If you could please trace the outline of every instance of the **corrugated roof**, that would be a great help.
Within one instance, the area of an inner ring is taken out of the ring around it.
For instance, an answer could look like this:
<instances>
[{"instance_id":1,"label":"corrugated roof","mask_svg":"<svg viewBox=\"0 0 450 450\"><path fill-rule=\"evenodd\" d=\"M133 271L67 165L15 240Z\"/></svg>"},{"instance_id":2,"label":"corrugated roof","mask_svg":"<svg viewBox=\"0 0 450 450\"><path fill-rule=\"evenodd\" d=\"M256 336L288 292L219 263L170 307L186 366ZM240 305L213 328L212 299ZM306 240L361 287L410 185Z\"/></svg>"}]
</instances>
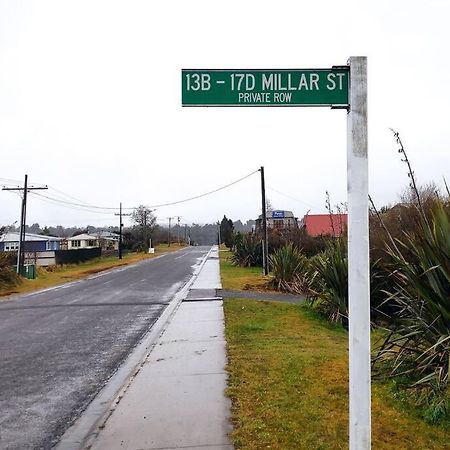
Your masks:
<instances>
[{"instance_id":1,"label":"corrugated roof","mask_svg":"<svg viewBox=\"0 0 450 450\"><path fill-rule=\"evenodd\" d=\"M53 236L48 236L29 233L25 233L25 241L58 241L62 240L62 238ZM18 232L10 232L0 236L0 241L3 242L18 242L20 238L20 233Z\"/></svg>"},{"instance_id":2,"label":"corrugated roof","mask_svg":"<svg viewBox=\"0 0 450 450\"><path fill-rule=\"evenodd\" d=\"M98 238L95 236L84 233L79 235L78 235L67 238L68 241L79 240L95 240Z\"/></svg>"},{"instance_id":3,"label":"corrugated roof","mask_svg":"<svg viewBox=\"0 0 450 450\"><path fill-rule=\"evenodd\" d=\"M99 231L97 232L93 232L89 233L89 235L95 237L95 238L108 239L114 240L119 239L119 234L117 233L112 232L108 231Z\"/></svg>"}]
</instances>

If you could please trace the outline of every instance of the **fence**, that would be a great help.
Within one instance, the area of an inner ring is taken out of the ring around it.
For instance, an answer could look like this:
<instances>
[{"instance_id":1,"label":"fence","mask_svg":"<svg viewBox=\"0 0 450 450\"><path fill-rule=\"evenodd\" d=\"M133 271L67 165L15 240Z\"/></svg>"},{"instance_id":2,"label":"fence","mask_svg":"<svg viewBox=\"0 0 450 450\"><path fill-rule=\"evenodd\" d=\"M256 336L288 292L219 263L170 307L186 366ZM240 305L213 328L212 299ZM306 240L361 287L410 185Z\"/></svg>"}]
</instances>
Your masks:
<instances>
[{"instance_id":1,"label":"fence","mask_svg":"<svg viewBox=\"0 0 450 450\"><path fill-rule=\"evenodd\" d=\"M95 258L101 256L102 254L101 248L97 247L97 248L82 249L70 250L55 250L55 256L56 264L75 264Z\"/></svg>"}]
</instances>

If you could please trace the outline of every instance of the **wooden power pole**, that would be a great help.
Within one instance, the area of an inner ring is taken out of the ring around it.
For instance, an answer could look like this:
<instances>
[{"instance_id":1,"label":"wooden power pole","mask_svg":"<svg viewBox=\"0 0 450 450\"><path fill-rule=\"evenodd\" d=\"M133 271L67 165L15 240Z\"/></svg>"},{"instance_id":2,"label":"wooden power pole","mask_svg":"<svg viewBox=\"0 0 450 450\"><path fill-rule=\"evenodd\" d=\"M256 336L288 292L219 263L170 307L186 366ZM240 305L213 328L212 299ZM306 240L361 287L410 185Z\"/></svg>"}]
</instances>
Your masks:
<instances>
[{"instance_id":1,"label":"wooden power pole","mask_svg":"<svg viewBox=\"0 0 450 450\"><path fill-rule=\"evenodd\" d=\"M262 165L259 170L261 173L261 185L262 207L262 232L263 236L262 243L263 268L263 274L267 275L269 271L268 268L268 238L267 225L266 208L265 185L264 168Z\"/></svg>"},{"instance_id":2,"label":"wooden power pole","mask_svg":"<svg viewBox=\"0 0 450 450\"><path fill-rule=\"evenodd\" d=\"M26 173L24 181L24 187L3 187L2 190L9 191L23 191L23 195L21 209L20 233L19 234L19 245L17 259L17 273L20 274L24 271L21 269L23 269L25 257L25 238L26 218L27 196L27 192L34 190L44 190L49 188L45 186L38 187L28 186L28 176Z\"/></svg>"},{"instance_id":3,"label":"wooden power pole","mask_svg":"<svg viewBox=\"0 0 450 450\"><path fill-rule=\"evenodd\" d=\"M131 216L131 212L126 214L122 212L122 202L120 202L120 206L119 213L115 213L114 215L119 217L120 222L119 223L119 240L118 255L119 259L122 259L122 247L123 235L122 231L123 227L122 217L125 216Z\"/></svg>"}]
</instances>

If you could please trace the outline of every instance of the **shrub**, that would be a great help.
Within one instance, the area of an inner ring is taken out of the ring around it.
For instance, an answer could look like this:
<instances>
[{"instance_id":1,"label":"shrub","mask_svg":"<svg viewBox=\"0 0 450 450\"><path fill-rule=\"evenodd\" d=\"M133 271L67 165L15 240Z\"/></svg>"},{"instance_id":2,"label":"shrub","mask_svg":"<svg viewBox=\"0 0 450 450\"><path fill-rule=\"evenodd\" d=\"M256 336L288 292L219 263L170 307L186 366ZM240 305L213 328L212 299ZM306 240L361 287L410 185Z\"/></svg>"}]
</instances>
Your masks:
<instances>
[{"instance_id":1,"label":"shrub","mask_svg":"<svg viewBox=\"0 0 450 450\"><path fill-rule=\"evenodd\" d=\"M291 243L276 250L273 254L269 256L269 265L271 269L272 278L268 285L276 289L289 292L304 293L309 293L309 276L308 267L309 269L308 259L297 249Z\"/></svg>"},{"instance_id":2,"label":"shrub","mask_svg":"<svg viewBox=\"0 0 450 450\"><path fill-rule=\"evenodd\" d=\"M236 233L234 237L234 250L231 259L234 264L243 267L262 265L262 245L260 237L254 233L245 233L247 234Z\"/></svg>"},{"instance_id":3,"label":"shrub","mask_svg":"<svg viewBox=\"0 0 450 450\"><path fill-rule=\"evenodd\" d=\"M13 264L14 254L6 252L0 252L0 289L6 289L18 285L21 281L21 279L13 269Z\"/></svg>"},{"instance_id":4,"label":"shrub","mask_svg":"<svg viewBox=\"0 0 450 450\"><path fill-rule=\"evenodd\" d=\"M383 373L392 376L407 376L412 380L410 385L418 390L430 394L422 397L432 405L440 405L430 413L431 417L439 416L447 408L442 408L444 396L450 381L450 214L441 201L435 207L432 214L432 220L428 220L424 215L421 216L418 230L414 233L405 233L403 240L397 239L397 246L389 246L388 250L396 267L392 279L394 283L388 294L390 300L396 303L398 311L391 329L379 351L375 360L385 362L380 366ZM406 258L405 253L412 254L412 258Z\"/></svg>"},{"instance_id":5,"label":"shrub","mask_svg":"<svg viewBox=\"0 0 450 450\"><path fill-rule=\"evenodd\" d=\"M345 239L339 238L338 239L330 240L325 251L310 259L310 274L309 278L310 286L310 297L312 301L325 316L332 322L341 324L348 329L348 267L347 244ZM387 286L388 278L382 270L377 260L370 263L370 294L371 308L373 317L377 317L376 314L380 314L384 310L379 306L383 304L385 297L383 290ZM383 317L387 317L384 313Z\"/></svg>"},{"instance_id":6,"label":"shrub","mask_svg":"<svg viewBox=\"0 0 450 450\"><path fill-rule=\"evenodd\" d=\"M313 290L317 293L313 298L315 301L320 299L320 308L330 321L348 326L348 262L346 245L344 239L337 239L329 242L325 251L311 259L312 275L311 281Z\"/></svg>"},{"instance_id":7,"label":"shrub","mask_svg":"<svg viewBox=\"0 0 450 450\"><path fill-rule=\"evenodd\" d=\"M287 245L292 244L292 246L298 249L307 256L313 256L325 250L327 242L330 240L330 236L316 236L318 237L309 236L304 228L276 229L272 228L268 230L269 249L269 253L273 253L278 249Z\"/></svg>"}]
</instances>

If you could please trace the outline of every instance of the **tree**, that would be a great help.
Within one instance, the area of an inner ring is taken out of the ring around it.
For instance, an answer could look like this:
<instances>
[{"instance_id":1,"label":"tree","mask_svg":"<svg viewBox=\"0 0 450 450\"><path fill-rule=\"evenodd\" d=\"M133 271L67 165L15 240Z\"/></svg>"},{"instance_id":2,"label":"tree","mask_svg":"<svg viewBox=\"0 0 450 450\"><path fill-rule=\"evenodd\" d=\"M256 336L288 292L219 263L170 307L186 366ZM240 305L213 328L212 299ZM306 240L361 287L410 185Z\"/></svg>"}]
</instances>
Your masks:
<instances>
[{"instance_id":1,"label":"tree","mask_svg":"<svg viewBox=\"0 0 450 450\"><path fill-rule=\"evenodd\" d=\"M44 227L39 234L46 236L50 236L51 234L50 229L46 226L44 226Z\"/></svg>"},{"instance_id":2,"label":"tree","mask_svg":"<svg viewBox=\"0 0 450 450\"><path fill-rule=\"evenodd\" d=\"M26 232L34 234L40 234L41 230L39 225L38 223L34 223L30 226L26 225Z\"/></svg>"},{"instance_id":3,"label":"tree","mask_svg":"<svg viewBox=\"0 0 450 450\"><path fill-rule=\"evenodd\" d=\"M226 246L231 249L233 245L233 236L234 228L233 223L231 219L227 219L227 218L224 214L224 216L220 224L220 228L221 242L225 243Z\"/></svg>"},{"instance_id":4,"label":"tree","mask_svg":"<svg viewBox=\"0 0 450 450\"><path fill-rule=\"evenodd\" d=\"M154 231L156 227L156 216L152 213L154 211L143 205L138 206L132 213L132 219L140 230L142 234L143 251L147 252L149 247L149 238L151 238Z\"/></svg>"}]
</instances>

